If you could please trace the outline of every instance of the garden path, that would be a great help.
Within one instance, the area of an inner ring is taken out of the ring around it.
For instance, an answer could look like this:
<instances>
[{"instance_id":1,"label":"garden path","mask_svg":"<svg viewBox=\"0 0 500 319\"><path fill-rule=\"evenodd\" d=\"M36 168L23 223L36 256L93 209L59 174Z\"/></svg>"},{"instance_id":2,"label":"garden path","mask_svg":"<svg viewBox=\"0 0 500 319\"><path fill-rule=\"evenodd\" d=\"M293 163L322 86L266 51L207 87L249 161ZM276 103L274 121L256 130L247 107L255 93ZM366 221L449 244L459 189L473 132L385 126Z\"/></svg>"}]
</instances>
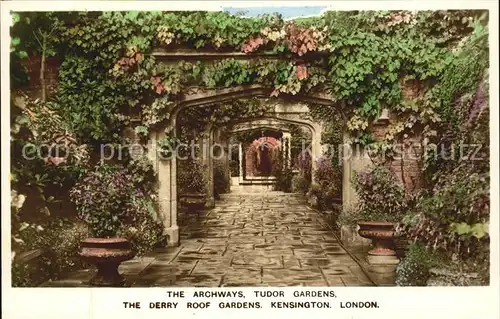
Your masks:
<instances>
[{"instance_id":1,"label":"garden path","mask_svg":"<svg viewBox=\"0 0 500 319\"><path fill-rule=\"evenodd\" d=\"M249 186L232 186L231 193L222 195L215 208L204 212L179 214L181 245L157 250L146 257L135 259L122 264L120 268L132 286L143 287L173 286L186 287L255 286L372 286L373 284L358 264L339 243L321 214L309 208L304 197L299 195L273 191L270 186L253 185ZM92 270L84 270L74 274L67 279L50 283L49 286L82 286L92 274Z\"/></svg>"}]
</instances>

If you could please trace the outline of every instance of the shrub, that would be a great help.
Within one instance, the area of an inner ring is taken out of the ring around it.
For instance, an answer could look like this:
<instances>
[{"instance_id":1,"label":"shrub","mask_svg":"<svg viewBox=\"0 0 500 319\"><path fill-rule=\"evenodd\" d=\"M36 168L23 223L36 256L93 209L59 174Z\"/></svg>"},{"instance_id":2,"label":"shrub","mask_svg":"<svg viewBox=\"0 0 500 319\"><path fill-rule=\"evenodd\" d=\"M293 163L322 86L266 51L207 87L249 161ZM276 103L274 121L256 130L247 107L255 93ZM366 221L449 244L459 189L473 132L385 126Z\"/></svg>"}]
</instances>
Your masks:
<instances>
[{"instance_id":1,"label":"shrub","mask_svg":"<svg viewBox=\"0 0 500 319\"><path fill-rule=\"evenodd\" d=\"M125 169L115 165L109 165L101 163L80 182L76 184L70 192L70 197L77 207L78 217L89 225L89 230L92 236L101 237L109 237L116 236L125 220L127 207L135 188Z\"/></svg>"},{"instance_id":2,"label":"shrub","mask_svg":"<svg viewBox=\"0 0 500 319\"><path fill-rule=\"evenodd\" d=\"M283 150L276 150L271 153L271 159L273 164L272 169L271 175L276 177L275 191L276 190L287 192L292 192L292 183L293 173L291 168L285 168L283 160Z\"/></svg>"},{"instance_id":3,"label":"shrub","mask_svg":"<svg viewBox=\"0 0 500 319\"><path fill-rule=\"evenodd\" d=\"M299 174L292 177L292 188L294 192L298 192L303 194L307 194L310 185L310 181L308 181L304 175L305 174Z\"/></svg>"},{"instance_id":4,"label":"shrub","mask_svg":"<svg viewBox=\"0 0 500 319\"><path fill-rule=\"evenodd\" d=\"M205 193L206 191L207 182L205 172L206 167L195 160L189 159L184 161L180 161L180 165L178 167L178 173L177 171L179 192L180 194L199 193Z\"/></svg>"},{"instance_id":5,"label":"shrub","mask_svg":"<svg viewBox=\"0 0 500 319\"><path fill-rule=\"evenodd\" d=\"M82 267L82 262L78 254L80 241L87 236L87 228L85 224L80 223L70 220L59 218L49 220L44 226L36 225L38 226L23 224L22 230L19 231L19 239L22 240L22 246L23 250L28 251L34 249L40 249L44 252L39 261L36 265L37 269L31 269L25 264L13 263L12 276L12 285L18 287L24 287L35 286L39 281L41 275L46 279L58 279L63 274Z\"/></svg>"},{"instance_id":6,"label":"shrub","mask_svg":"<svg viewBox=\"0 0 500 319\"><path fill-rule=\"evenodd\" d=\"M226 174L225 175L225 170L223 164L223 162L219 161L215 161L214 164L214 196L218 199L219 195L225 193L229 191L229 181Z\"/></svg>"},{"instance_id":7,"label":"shrub","mask_svg":"<svg viewBox=\"0 0 500 319\"><path fill-rule=\"evenodd\" d=\"M342 180L340 175L339 177L339 171L334 168L329 158L322 157L317 160L316 171L315 169L314 175L317 182L323 187L327 188L333 183L337 183Z\"/></svg>"},{"instance_id":8,"label":"shrub","mask_svg":"<svg viewBox=\"0 0 500 319\"><path fill-rule=\"evenodd\" d=\"M407 204L405 200L404 188L396 179L388 167L375 165L363 172L356 172L353 180L354 186L359 198L359 208L355 214L359 220L380 220L392 222L401 222L406 211Z\"/></svg>"},{"instance_id":9,"label":"shrub","mask_svg":"<svg viewBox=\"0 0 500 319\"><path fill-rule=\"evenodd\" d=\"M297 156L295 165L306 180L310 183L311 179L311 156L308 150L304 150Z\"/></svg>"},{"instance_id":10,"label":"shrub","mask_svg":"<svg viewBox=\"0 0 500 319\"><path fill-rule=\"evenodd\" d=\"M408 251L403 259L398 266L396 272L396 284L399 286L425 286L430 276L429 270L438 264L438 257L422 245L417 243L413 243L408 246Z\"/></svg>"},{"instance_id":11,"label":"shrub","mask_svg":"<svg viewBox=\"0 0 500 319\"><path fill-rule=\"evenodd\" d=\"M321 209L322 200L323 192L322 187L317 184L311 184L311 185L308 192L307 191L308 202L310 206L317 209Z\"/></svg>"},{"instance_id":12,"label":"shrub","mask_svg":"<svg viewBox=\"0 0 500 319\"><path fill-rule=\"evenodd\" d=\"M70 195L72 200L76 205L79 218L88 224L91 236L101 237L124 236L128 238L137 254L142 254L152 249L158 242L163 240L161 223L154 221L155 217L151 199L145 195L144 189L139 188L133 183L132 178L126 169L120 166L101 163L70 191Z\"/></svg>"},{"instance_id":13,"label":"shrub","mask_svg":"<svg viewBox=\"0 0 500 319\"><path fill-rule=\"evenodd\" d=\"M418 197L414 206L405 219L406 235L412 240L418 241L429 248L446 254L450 260L455 260L455 266L463 269L467 268L480 273L488 282L490 253L489 221L490 209L490 115L488 73L488 29L477 24L473 35L465 40L456 52L451 64L446 67L438 87L437 96L441 103L439 114L442 120L432 128L435 133L428 138L427 154L424 158L424 165L427 187ZM461 149L465 145L470 146L475 145L480 147L473 150L468 147Z\"/></svg>"},{"instance_id":14,"label":"shrub","mask_svg":"<svg viewBox=\"0 0 500 319\"><path fill-rule=\"evenodd\" d=\"M80 240L87 235L87 229L80 223L74 223L75 211L68 199L68 191L88 168L89 156L87 145L79 143L66 124L59 112L60 107L53 103L40 102L21 95L16 92L13 96L11 111L11 180L12 192L11 201L12 257L19 253L39 249L45 253L39 258L35 269L13 262L12 279L14 286L33 286L39 283L40 277L47 279L56 279L62 273L81 267L80 260L77 254Z\"/></svg>"},{"instance_id":15,"label":"shrub","mask_svg":"<svg viewBox=\"0 0 500 319\"><path fill-rule=\"evenodd\" d=\"M135 218L134 222L124 227L123 235L130 240L132 248L136 254L136 255L141 256L151 251L156 246L165 246L167 238L163 233L163 228L162 224L154 220L154 217L150 214L144 213L144 208L141 209L141 204L135 204L138 206L136 209L143 212L138 214Z\"/></svg>"},{"instance_id":16,"label":"shrub","mask_svg":"<svg viewBox=\"0 0 500 319\"><path fill-rule=\"evenodd\" d=\"M143 189L147 193L153 194L155 189L157 176L152 163L145 155L140 157L132 158L127 164L128 175L129 175L131 180L134 184L137 189Z\"/></svg>"},{"instance_id":17,"label":"shrub","mask_svg":"<svg viewBox=\"0 0 500 319\"><path fill-rule=\"evenodd\" d=\"M292 183L293 173L291 169L284 169L275 175L276 177L276 190L279 190L287 193L292 192Z\"/></svg>"},{"instance_id":18,"label":"shrub","mask_svg":"<svg viewBox=\"0 0 500 319\"><path fill-rule=\"evenodd\" d=\"M341 185L342 176L340 170L334 167L328 158L323 157L317 160L317 166L314 175L317 184L313 185L309 190L309 197L313 196L310 202L317 202L316 208L320 209L329 210L333 209L334 200L341 197L340 190L341 192Z\"/></svg>"}]
</instances>

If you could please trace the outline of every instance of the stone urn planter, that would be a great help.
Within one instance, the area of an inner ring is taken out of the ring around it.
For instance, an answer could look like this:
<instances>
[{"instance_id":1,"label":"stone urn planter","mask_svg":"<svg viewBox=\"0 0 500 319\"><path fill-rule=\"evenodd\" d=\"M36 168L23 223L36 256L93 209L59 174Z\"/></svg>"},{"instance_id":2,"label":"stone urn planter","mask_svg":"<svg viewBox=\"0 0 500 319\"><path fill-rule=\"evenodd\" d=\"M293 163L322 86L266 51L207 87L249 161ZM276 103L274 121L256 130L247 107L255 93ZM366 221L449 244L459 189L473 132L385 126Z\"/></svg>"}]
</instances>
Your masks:
<instances>
[{"instance_id":1,"label":"stone urn planter","mask_svg":"<svg viewBox=\"0 0 500 319\"><path fill-rule=\"evenodd\" d=\"M96 265L98 270L95 276L90 280L90 284L94 286L123 286L125 283L125 278L119 274L118 269L119 265L124 261L132 259L135 255L131 248L130 242L124 238L115 237L113 238L88 238L81 241L81 248L80 255L83 261L92 264Z\"/></svg>"},{"instance_id":2,"label":"stone urn planter","mask_svg":"<svg viewBox=\"0 0 500 319\"><path fill-rule=\"evenodd\" d=\"M206 197L207 195L203 193L188 193L186 194L182 194L180 197L180 203L189 211L195 211L204 209L206 204Z\"/></svg>"},{"instance_id":3,"label":"stone urn planter","mask_svg":"<svg viewBox=\"0 0 500 319\"><path fill-rule=\"evenodd\" d=\"M395 249L395 224L390 222L380 221L362 221L357 223L359 227L358 234L362 237L372 240L372 249L368 251L367 261L370 265L369 270L374 273L388 276L386 279L387 282L394 282L396 269L399 262Z\"/></svg>"},{"instance_id":4,"label":"stone urn planter","mask_svg":"<svg viewBox=\"0 0 500 319\"><path fill-rule=\"evenodd\" d=\"M359 221L358 224L359 228L358 232L361 237L367 238L372 240L373 247L368 253L369 255L382 256L396 256L395 247L395 224L390 222L380 221Z\"/></svg>"}]
</instances>

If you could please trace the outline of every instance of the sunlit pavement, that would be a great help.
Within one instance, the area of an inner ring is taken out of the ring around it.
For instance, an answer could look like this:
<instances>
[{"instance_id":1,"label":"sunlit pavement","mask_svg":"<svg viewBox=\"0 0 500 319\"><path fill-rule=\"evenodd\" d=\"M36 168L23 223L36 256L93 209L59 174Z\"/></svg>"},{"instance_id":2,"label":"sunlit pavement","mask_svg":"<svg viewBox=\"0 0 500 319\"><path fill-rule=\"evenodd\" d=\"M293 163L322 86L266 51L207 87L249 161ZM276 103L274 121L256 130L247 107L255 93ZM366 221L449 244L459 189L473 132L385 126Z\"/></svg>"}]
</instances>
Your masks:
<instances>
[{"instance_id":1,"label":"sunlit pavement","mask_svg":"<svg viewBox=\"0 0 500 319\"><path fill-rule=\"evenodd\" d=\"M121 265L119 270L127 277L128 285L140 287L164 287L168 286L187 287L254 286L374 286L353 258L341 246L319 213L307 207L305 198L299 195L273 191L271 186L253 186L232 186L231 194L224 194L213 209L200 212L180 213L179 218L181 245L157 250L143 258L136 258ZM45 286L85 286L87 281L93 275L93 270L83 270L71 274L67 279L46 283Z\"/></svg>"}]
</instances>

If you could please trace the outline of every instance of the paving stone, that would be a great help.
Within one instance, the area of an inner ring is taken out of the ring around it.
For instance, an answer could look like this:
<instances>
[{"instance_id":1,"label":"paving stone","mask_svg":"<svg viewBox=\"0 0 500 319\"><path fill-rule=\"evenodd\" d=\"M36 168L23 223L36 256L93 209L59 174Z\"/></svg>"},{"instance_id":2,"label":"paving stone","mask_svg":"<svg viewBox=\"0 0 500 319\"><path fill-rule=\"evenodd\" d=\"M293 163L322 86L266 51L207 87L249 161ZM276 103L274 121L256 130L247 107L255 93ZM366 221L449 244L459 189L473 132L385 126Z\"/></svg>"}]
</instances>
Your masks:
<instances>
[{"instance_id":1,"label":"paving stone","mask_svg":"<svg viewBox=\"0 0 500 319\"><path fill-rule=\"evenodd\" d=\"M315 267L328 266L333 264L333 261L329 258L310 258L306 259L299 259L299 264L300 262L301 267Z\"/></svg>"},{"instance_id":2,"label":"paving stone","mask_svg":"<svg viewBox=\"0 0 500 319\"><path fill-rule=\"evenodd\" d=\"M127 274L137 274L141 272L152 263L155 259L151 257L148 258L136 259L122 263L119 267L118 269L120 273Z\"/></svg>"},{"instance_id":3,"label":"paving stone","mask_svg":"<svg viewBox=\"0 0 500 319\"><path fill-rule=\"evenodd\" d=\"M320 267L324 275L333 275L337 276L344 275L351 275L352 273L350 268L346 266L322 266Z\"/></svg>"},{"instance_id":4,"label":"paving stone","mask_svg":"<svg viewBox=\"0 0 500 319\"><path fill-rule=\"evenodd\" d=\"M230 194L223 194L214 209L201 211L197 213L180 212L178 218L181 239L179 247L159 248L142 259L136 258L121 265L120 269L132 287L189 287L296 286L369 286L373 284L356 262L340 245L337 239L327 226L323 215L307 207L307 202L302 195L271 191L267 186L234 186ZM44 283L48 287L86 287L95 270L91 269L71 273L63 280Z\"/></svg>"},{"instance_id":5,"label":"paving stone","mask_svg":"<svg viewBox=\"0 0 500 319\"><path fill-rule=\"evenodd\" d=\"M325 275L326 280L328 284L328 286L345 286L344 282L343 281L340 276L330 275Z\"/></svg>"},{"instance_id":6,"label":"paving stone","mask_svg":"<svg viewBox=\"0 0 500 319\"><path fill-rule=\"evenodd\" d=\"M240 255L234 257L231 263L232 267L238 268L242 266L247 268L248 266L253 267L276 268L282 268L281 257L279 256L265 256L253 254L246 254L244 255Z\"/></svg>"},{"instance_id":7,"label":"paving stone","mask_svg":"<svg viewBox=\"0 0 500 319\"><path fill-rule=\"evenodd\" d=\"M263 282L289 282L287 281L296 282L301 282L322 280L323 276L319 268L314 269L312 268L308 269L298 268L290 268L286 269L263 269Z\"/></svg>"}]
</instances>

